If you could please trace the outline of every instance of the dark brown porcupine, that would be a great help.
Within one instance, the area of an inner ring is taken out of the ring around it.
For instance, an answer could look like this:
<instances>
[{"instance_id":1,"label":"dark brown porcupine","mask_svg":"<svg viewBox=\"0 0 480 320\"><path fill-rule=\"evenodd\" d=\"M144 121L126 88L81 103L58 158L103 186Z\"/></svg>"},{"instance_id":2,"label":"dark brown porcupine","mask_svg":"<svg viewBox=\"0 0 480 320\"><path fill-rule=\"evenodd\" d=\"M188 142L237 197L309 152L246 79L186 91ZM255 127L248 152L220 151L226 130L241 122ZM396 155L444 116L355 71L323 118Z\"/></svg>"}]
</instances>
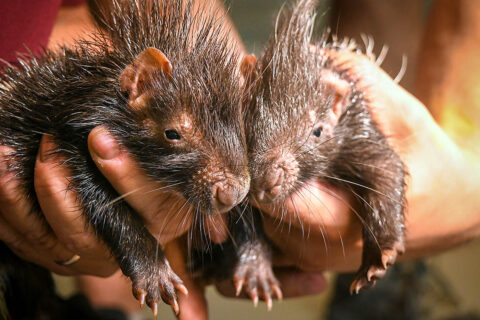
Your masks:
<instances>
[{"instance_id":1,"label":"dark brown porcupine","mask_svg":"<svg viewBox=\"0 0 480 320\"><path fill-rule=\"evenodd\" d=\"M178 313L176 290L184 288L180 279L174 274L156 240L147 230L138 214L123 200L100 173L88 154L87 136L94 127L102 125L128 150L149 176L167 190L183 196L197 227L203 228L203 220L208 214L225 213L240 202L248 192L249 180L241 107L242 93L237 70L238 54L230 43L221 20L206 8L194 14L191 0L154 1L115 1L104 26L109 37L98 35L91 41L80 41L74 49L64 48L59 52L46 51L42 57L21 61L19 68L6 67L0 79L0 145L11 146L15 150L9 157L9 162L22 186L21 192L32 202L32 215L40 213L33 186L34 166L41 135L50 134L58 146L53 152L58 153L71 171L71 186L77 193L83 212L91 226L110 249L124 274L132 280L134 295L154 309L161 299L173 306Z\"/></svg>"},{"instance_id":2,"label":"dark brown porcupine","mask_svg":"<svg viewBox=\"0 0 480 320\"><path fill-rule=\"evenodd\" d=\"M353 50L341 42L328 41L328 34L315 43L312 38L318 0L298 0L294 6L286 9L279 15L274 32L263 54L257 62L253 55L244 59L241 68L248 82L246 131L252 182L251 194L254 201L273 204L281 211L285 199L293 194L301 195L307 182L317 179L351 192L358 209L358 215L363 224L363 249L362 264L351 287L353 292L373 285L376 279L382 278L388 267L395 261L397 254L403 252L404 224L405 182L406 170L401 160L391 147L373 119L368 108L368 104L356 82L348 78L348 70L337 69L331 54L333 50Z\"/></svg>"}]
</instances>

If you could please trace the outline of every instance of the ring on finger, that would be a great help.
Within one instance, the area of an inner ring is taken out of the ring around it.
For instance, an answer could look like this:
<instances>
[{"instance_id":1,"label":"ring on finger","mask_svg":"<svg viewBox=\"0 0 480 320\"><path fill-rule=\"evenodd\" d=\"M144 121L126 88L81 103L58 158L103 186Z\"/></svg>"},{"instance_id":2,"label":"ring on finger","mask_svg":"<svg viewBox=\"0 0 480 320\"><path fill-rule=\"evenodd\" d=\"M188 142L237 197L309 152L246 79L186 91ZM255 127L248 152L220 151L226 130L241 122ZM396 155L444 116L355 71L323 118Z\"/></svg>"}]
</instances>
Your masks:
<instances>
[{"instance_id":1,"label":"ring on finger","mask_svg":"<svg viewBox=\"0 0 480 320\"><path fill-rule=\"evenodd\" d=\"M59 265L64 266L68 266L72 265L80 260L80 256L76 254L75 253L72 257L64 261L54 261Z\"/></svg>"}]
</instances>

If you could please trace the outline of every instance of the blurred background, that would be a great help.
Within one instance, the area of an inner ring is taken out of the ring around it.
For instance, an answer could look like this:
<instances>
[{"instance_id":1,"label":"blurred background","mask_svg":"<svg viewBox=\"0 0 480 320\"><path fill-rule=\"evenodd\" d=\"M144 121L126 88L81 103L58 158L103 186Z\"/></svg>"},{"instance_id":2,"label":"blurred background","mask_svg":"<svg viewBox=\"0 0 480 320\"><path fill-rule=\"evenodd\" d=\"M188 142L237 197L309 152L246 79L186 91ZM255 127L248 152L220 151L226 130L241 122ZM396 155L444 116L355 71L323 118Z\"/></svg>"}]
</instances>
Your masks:
<instances>
[{"instance_id":1,"label":"blurred background","mask_svg":"<svg viewBox=\"0 0 480 320\"><path fill-rule=\"evenodd\" d=\"M473 0L330 0L323 2L319 12L319 30L328 27L340 36L352 37L362 44L361 34L371 35L375 42L375 52L379 54L383 46L388 46L388 53L382 67L394 78L402 69L402 56L407 57L407 68L400 84L415 95L428 107L439 124L460 144L480 152L480 147L473 141L479 141L480 107L478 100L480 87L478 79L480 50L480 2ZM321 295L275 302L272 312L266 312L266 306L262 303L255 309L250 301L234 301L223 297L210 288L208 292L208 297L211 319L456 319L479 319L475 314L480 314L480 242L478 241L424 261L398 264L376 288L353 297L348 295L345 283L349 283L349 275L329 275L330 289ZM226 5L248 51L259 54L271 30L274 18L284 1L278 0L226 0ZM57 276L60 291L65 297L75 292L74 280ZM159 319L175 319L169 307L161 305ZM423 59L434 59L436 68L430 70L422 64ZM143 314L136 314L137 319L151 319L150 311L145 310ZM70 21L75 15L64 9L65 21Z\"/></svg>"}]
</instances>

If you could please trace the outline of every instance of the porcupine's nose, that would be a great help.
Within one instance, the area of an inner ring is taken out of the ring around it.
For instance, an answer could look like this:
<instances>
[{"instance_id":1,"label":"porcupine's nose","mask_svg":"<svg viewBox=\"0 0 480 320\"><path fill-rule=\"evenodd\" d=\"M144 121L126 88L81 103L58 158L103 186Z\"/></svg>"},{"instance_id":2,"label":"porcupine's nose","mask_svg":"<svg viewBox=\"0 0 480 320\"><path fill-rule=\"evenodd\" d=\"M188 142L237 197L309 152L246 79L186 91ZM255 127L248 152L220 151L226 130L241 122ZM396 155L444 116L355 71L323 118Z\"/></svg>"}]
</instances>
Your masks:
<instances>
[{"instance_id":1,"label":"porcupine's nose","mask_svg":"<svg viewBox=\"0 0 480 320\"><path fill-rule=\"evenodd\" d=\"M279 157L277 152L273 157L267 158L267 165L263 166L264 170L262 175L258 175L254 180L252 189L255 200L261 203L271 203L289 194L296 182L299 170L298 162L292 154L287 152L281 152Z\"/></svg>"},{"instance_id":2,"label":"porcupine's nose","mask_svg":"<svg viewBox=\"0 0 480 320\"><path fill-rule=\"evenodd\" d=\"M257 190L256 195L256 199L261 202L269 202L274 200L281 192L284 179L285 173L284 169L280 167L275 167L277 168L273 168L267 172L263 180L262 186Z\"/></svg>"},{"instance_id":3,"label":"porcupine's nose","mask_svg":"<svg viewBox=\"0 0 480 320\"><path fill-rule=\"evenodd\" d=\"M212 189L213 201L213 205L218 213L223 213L227 212L240 203L246 195L248 191L241 187L228 184L224 182L218 182L213 185Z\"/></svg>"}]
</instances>

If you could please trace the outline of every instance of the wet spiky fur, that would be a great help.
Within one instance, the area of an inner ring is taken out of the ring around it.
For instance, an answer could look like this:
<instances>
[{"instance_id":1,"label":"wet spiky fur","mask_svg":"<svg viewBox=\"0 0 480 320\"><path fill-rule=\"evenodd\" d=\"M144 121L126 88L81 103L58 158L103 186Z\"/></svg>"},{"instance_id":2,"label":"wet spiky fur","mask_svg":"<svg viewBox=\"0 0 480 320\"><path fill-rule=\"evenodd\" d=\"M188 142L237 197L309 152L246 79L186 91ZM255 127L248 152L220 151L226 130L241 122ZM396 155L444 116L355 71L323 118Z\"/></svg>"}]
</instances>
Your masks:
<instances>
[{"instance_id":1,"label":"wet spiky fur","mask_svg":"<svg viewBox=\"0 0 480 320\"><path fill-rule=\"evenodd\" d=\"M144 290L147 294L146 302L151 306L162 298L172 305L176 298L175 289L182 283L170 268L154 237L148 232L139 216L123 201L98 170L88 154L87 136L94 127L102 125L128 150L150 177L165 187L183 195L187 204L195 208L189 211L202 228L203 216L212 211L210 189L203 188L195 179L195 174L212 162L235 178L238 183L248 186L245 140L240 110L241 92L236 70L238 55L231 45L218 17L206 8L194 15L191 1L149 1L120 1L115 1L112 11L105 24L108 37L98 35L91 41L81 41L74 49L64 48L59 52L46 51L42 57L21 61L19 68L7 67L0 79L0 144L12 147L15 151L10 155L9 164L22 184L22 192L31 200L34 212L38 214L39 208L33 187L34 166L41 135L50 134L58 146L54 152L60 155L71 172L71 187L76 190L83 212L91 226L110 249L125 275L131 278L137 298ZM129 107L126 93L120 90L119 75L148 46L161 50L174 66L170 79L160 78L151 85L156 92L141 113ZM158 125L181 114L188 114L198 135L200 147L190 146L181 151L173 150L161 143L157 132L144 124L146 118Z\"/></svg>"},{"instance_id":2,"label":"wet spiky fur","mask_svg":"<svg viewBox=\"0 0 480 320\"><path fill-rule=\"evenodd\" d=\"M317 0L299 0L293 7L285 9L279 16L273 35L257 64L250 83L249 102L247 108L247 137L252 178L251 190L253 194L275 165L283 170L283 182L280 194L273 200L276 207L281 211L284 199L294 194L303 195L305 183L315 178L350 191L356 202L356 212L363 225L364 248L361 267L357 274L357 279L352 287L354 291L373 285L376 279L381 278L390 264L394 262L396 255L403 250L405 188L405 168L399 157L389 145L386 138L379 130L368 109L368 102L355 82L348 78L347 71L336 67L328 50L352 50L343 42L329 42L326 35L317 42L312 41ZM326 70L348 84L350 92L344 109L333 123L331 112L335 96L330 90L324 75Z\"/></svg>"}]
</instances>

